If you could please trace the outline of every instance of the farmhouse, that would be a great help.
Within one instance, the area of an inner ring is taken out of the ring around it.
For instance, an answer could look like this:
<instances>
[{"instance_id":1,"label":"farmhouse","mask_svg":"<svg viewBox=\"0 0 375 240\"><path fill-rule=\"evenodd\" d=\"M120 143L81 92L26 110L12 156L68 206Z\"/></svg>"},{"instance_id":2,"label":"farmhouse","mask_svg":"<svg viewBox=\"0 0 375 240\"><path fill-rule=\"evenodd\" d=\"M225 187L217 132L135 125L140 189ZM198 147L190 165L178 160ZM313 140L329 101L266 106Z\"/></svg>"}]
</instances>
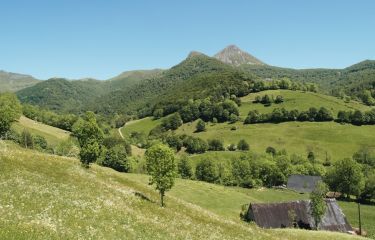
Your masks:
<instances>
[{"instance_id":1,"label":"farmhouse","mask_svg":"<svg viewBox=\"0 0 375 240\"><path fill-rule=\"evenodd\" d=\"M301 200L297 201L278 203L256 204L250 204L247 214L247 219L254 222L259 226L263 228L290 228L294 227L296 228L311 229L315 228L315 221L311 215L310 202L309 200ZM326 199L327 208L326 212L317 228L323 230L345 232L349 232L353 230L342 211L338 205L335 199Z\"/></svg>"},{"instance_id":2,"label":"farmhouse","mask_svg":"<svg viewBox=\"0 0 375 240\"><path fill-rule=\"evenodd\" d=\"M289 176L287 183L287 188L302 193L309 193L313 191L317 183L317 182L322 181L321 177L319 176L298 175L297 175L298 174Z\"/></svg>"}]
</instances>

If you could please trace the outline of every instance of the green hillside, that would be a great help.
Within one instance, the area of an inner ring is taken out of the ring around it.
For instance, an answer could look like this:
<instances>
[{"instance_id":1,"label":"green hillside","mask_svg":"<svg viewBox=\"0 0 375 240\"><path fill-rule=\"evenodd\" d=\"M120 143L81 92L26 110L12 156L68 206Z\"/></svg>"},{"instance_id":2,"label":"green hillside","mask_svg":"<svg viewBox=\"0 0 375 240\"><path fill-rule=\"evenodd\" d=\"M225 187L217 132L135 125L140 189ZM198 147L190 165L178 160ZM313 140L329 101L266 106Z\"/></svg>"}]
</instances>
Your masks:
<instances>
[{"instance_id":1,"label":"green hillside","mask_svg":"<svg viewBox=\"0 0 375 240\"><path fill-rule=\"evenodd\" d=\"M175 191L167 195L167 208L160 208L158 202L158 195L151 187L147 185L145 177L131 174L122 174L106 168L99 167L95 165L90 169L82 168L76 159L57 157L19 148L10 143L0 141L0 158L2 190L0 197L0 239L71 239L75 238L88 239L231 239L350 239L355 237L345 234L297 230L262 230L251 224L244 223L234 216L238 205L252 200L252 192L244 192L208 184L180 180L175 187ZM222 206L213 203L218 198L223 198ZM199 196L206 204L207 208L199 201ZM206 202L205 199L211 199L213 202Z\"/></svg>"},{"instance_id":2,"label":"green hillside","mask_svg":"<svg viewBox=\"0 0 375 240\"><path fill-rule=\"evenodd\" d=\"M240 107L240 113L241 117L245 118L250 110L257 110L261 113L270 113L273 109L278 108L284 108L288 110L296 109L300 111L305 111L312 107L318 108L324 107L331 111L335 117L340 110L347 111L352 111L357 110L366 111L371 109L370 107L355 101L346 102L343 100L335 97L312 92L308 92L285 90L270 90L257 93L253 93L241 98L242 103ZM262 104L253 102L257 96L263 97L262 96L267 95L275 97L279 95L284 98L284 102L279 104L273 104L267 107Z\"/></svg>"},{"instance_id":3,"label":"green hillside","mask_svg":"<svg viewBox=\"0 0 375 240\"><path fill-rule=\"evenodd\" d=\"M64 130L47 125L44 124L30 119L23 116L22 115L18 122L15 122L12 126L13 129L19 133L20 133L25 129L27 129L31 134L36 135L43 136L51 146L57 145L60 142L69 138L70 137L70 133Z\"/></svg>"},{"instance_id":4,"label":"green hillside","mask_svg":"<svg viewBox=\"0 0 375 240\"><path fill-rule=\"evenodd\" d=\"M223 123L213 124L207 124L205 132L195 133L196 121L192 123L186 123L176 130L176 134L186 134L199 137L206 140L211 139L218 139L222 140L226 146L233 143L237 144L240 139L244 139L249 142L251 149L258 153L263 153L269 145L278 149L286 149L289 154L294 153L305 156L309 150L314 151L319 159L324 160L327 154L334 160L352 156L361 146L366 146L375 147L375 137L373 133L375 129L373 125L364 126L344 125L333 122L289 122L277 124L268 123L260 124L252 124L244 125L242 121L234 124ZM354 101L347 103L340 99L334 97L316 93L284 90L270 90L257 93L253 93L241 98L242 104L239 109L240 111L240 116L244 119L250 110L257 110L261 113L265 113L272 112L273 109L283 107L289 110L293 109L306 110L311 107L325 107L333 112L336 117L338 110L369 110L369 107ZM162 120L154 120L151 118L145 118L127 124L122 130L123 136L129 136L131 132L143 132L147 136L152 128L160 124ZM280 104L273 104L267 107L259 103L252 103L257 95L262 96L266 94L276 96L281 94L284 98L284 102ZM236 130L231 129L236 126Z\"/></svg>"}]
</instances>

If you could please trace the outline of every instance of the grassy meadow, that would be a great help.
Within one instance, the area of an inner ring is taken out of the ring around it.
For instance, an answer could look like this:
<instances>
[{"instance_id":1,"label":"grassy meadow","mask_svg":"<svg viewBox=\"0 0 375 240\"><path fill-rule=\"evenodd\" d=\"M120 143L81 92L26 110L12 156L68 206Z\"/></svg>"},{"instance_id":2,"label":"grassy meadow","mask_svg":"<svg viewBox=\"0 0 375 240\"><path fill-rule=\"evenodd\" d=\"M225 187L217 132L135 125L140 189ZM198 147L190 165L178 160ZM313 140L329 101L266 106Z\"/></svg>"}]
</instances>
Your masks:
<instances>
[{"instance_id":1,"label":"grassy meadow","mask_svg":"<svg viewBox=\"0 0 375 240\"><path fill-rule=\"evenodd\" d=\"M359 110L364 111L371 109L371 108L358 102L354 101L346 102L343 100L335 97L312 92L308 92L285 90L269 90L256 93L252 93L246 96L241 98L240 117L245 118L250 110L257 110L261 113L268 113L272 112L276 108L284 108L288 110L296 109L300 111L305 111L312 107L319 109L320 107L324 107L328 109L332 112L335 117L340 110L349 111ZM270 106L266 107L262 104L253 102L257 96L263 97L262 96L267 95L275 97L280 95L284 98L284 102L279 104L273 104Z\"/></svg>"},{"instance_id":2,"label":"grassy meadow","mask_svg":"<svg viewBox=\"0 0 375 240\"><path fill-rule=\"evenodd\" d=\"M276 230L265 230L239 220L238 216L241 205L251 201L278 200L286 200L304 197L289 191L277 192L279 190L229 188L201 182L178 180L172 191L167 193L166 208L159 207L159 197L156 191L147 184L147 176L141 175L119 173L113 170L94 165L89 169L83 168L77 159L60 157L39 153L35 151L22 149L9 142L0 141L0 179L2 191L0 198L0 239L204 239L342 239L351 239L356 237L350 235L331 232L320 232L288 229Z\"/></svg>"}]
</instances>

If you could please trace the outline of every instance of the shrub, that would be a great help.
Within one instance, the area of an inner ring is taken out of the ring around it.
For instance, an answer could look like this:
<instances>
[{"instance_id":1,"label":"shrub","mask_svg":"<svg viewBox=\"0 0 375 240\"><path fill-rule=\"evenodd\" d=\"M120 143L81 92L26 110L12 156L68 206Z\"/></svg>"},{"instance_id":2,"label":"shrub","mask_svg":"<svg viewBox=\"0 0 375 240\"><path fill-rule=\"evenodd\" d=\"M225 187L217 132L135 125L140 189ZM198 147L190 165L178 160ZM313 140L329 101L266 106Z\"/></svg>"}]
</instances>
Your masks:
<instances>
[{"instance_id":1,"label":"shrub","mask_svg":"<svg viewBox=\"0 0 375 240\"><path fill-rule=\"evenodd\" d=\"M231 151L236 151L237 150L237 146L235 144L231 144L228 146L228 150Z\"/></svg>"},{"instance_id":2,"label":"shrub","mask_svg":"<svg viewBox=\"0 0 375 240\"><path fill-rule=\"evenodd\" d=\"M280 103L284 102L284 100L282 96L281 95L277 95L279 96L276 96L275 102L276 104L280 104Z\"/></svg>"},{"instance_id":3,"label":"shrub","mask_svg":"<svg viewBox=\"0 0 375 240\"><path fill-rule=\"evenodd\" d=\"M267 146L266 153L273 155L271 156L274 156L276 155L276 149L271 146L269 146L268 148Z\"/></svg>"},{"instance_id":4,"label":"shrub","mask_svg":"<svg viewBox=\"0 0 375 240\"><path fill-rule=\"evenodd\" d=\"M200 119L199 119L196 126L196 132L202 132L206 130L206 125L204 121Z\"/></svg>"},{"instance_id":5,"label":"shrub","mask_svg":"<svg viewBox=\"0 0 375 240\"><path fill-rule=\"evenodd\" d=\"M225 150L223 146L223 142L221 140L217 139L213 139L208 141L208 149L212 151L223 151Z\"/></svg>"},{"instance_id":6,"label":"shrub","mask_svg":"<svg viewBox=\"0 0 375 240\"><path fill-rule=\"evenodd\" d=\"M37 135L33 137L34 145L35 147L39 149L46 150L48 146L46 139L43 136Z\"/></svg>"},{"instance_id":7,"label":"shrub","mask_svg":"<svg viewBox=\"0 0 375 240\"><path fill-rule=\"evenodd\" d=\"M207 149L208 148L207 143L203 140L199 138L189 137L187 137L184 141L184 146L186 147L186 151L189 153L204 153Z\"/></svg>"},{"instance_id":8,"label":"shrub","mask_svg":"<svg viewBox=\"0 0 375 240\"><path fill-rule=\"evenodd\" d=\"M237 148L242 151L248 151L250 148L249 144L245 141L247 140L241 139L237 145Z\"/></svg>"}]
</instances>

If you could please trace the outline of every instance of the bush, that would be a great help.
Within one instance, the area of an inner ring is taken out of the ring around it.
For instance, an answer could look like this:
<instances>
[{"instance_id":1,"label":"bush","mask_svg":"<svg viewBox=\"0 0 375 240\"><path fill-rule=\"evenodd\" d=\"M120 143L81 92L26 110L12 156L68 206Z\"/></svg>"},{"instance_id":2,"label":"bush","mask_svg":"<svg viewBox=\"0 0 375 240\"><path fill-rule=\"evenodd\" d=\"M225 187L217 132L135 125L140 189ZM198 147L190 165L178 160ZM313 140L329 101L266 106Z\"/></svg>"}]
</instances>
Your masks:
<instances>
[{"instance_id":1,"label":"bush","mask_svg":"<svg viewBox=\"0 0 375 240\"><path fill-rule=\"evenodd\" d=\"M35 147L39 149L46 150L48 146L46 139L42 136L37 135L33 137L34 145Z\"/></svg>"},{"instance_id":2,"label":"bush","mask_svg":"<svg viewBox=\"0 0 375 240\"><path fill-rule=\"evenodd\" d=\"M168 135L165 139L165 141L169 146L170 147L176 150L176 151L180 151L183 145L183 142L179 136L172 134L173 135Z\"/></svg>"},{"instance_id":3,"label":"bush","mask_svg":"<svg viewBox=\"0 0 375 240\"><path fill-rule=\"evenodd\" d=\"M166 130L175 130L183 124L181 117L179 113L175 113L173 114L167 118L163 120L162 125L162 127Z\"/></svg>"},{"instance_id":4,"label":"bush","mask_svg":"<svg viewBox=\"0 0 375 240\"><path fill-rule=\"evenodd\" d=\"M206 125L204 121L200 119L199 119L196 126L196 132L202 132L206 130Z\"/></svg>"},{"instance_id":5,"label":"bush","mask_svg":"<svg viewBox=\"0 0 375 240\"><path fill-rule=\"evenodd\" d=\"M276 149L270 146L268 148L267 146L266 152L267 154L271 154L273 156L277 155L276 154Z\"/></svg>"},{"instance_id":6,"label":"bush","mask_svg":"<svg viewBox=\"0 0 375 240\"><path fill-rule=\"evenodd\" d=\"M204 153L207 149L208 148L207 143L203 140L199 138L189 137L187 137L184 141L184 145L186 148L186 150L187 152L192 154L197 153Z\"/></svg>"},{"instance_id":7,"label":"bush","mask_svg":"<svg viewBox=\"0 0 375 240\"><path fill-rule=\"evenodd\" d=\"M237 146L235 144L231 144L228 146L228 150L231 151L236 151L237 150Z\"/></svg>"},{"instance_id":8,"label":"bush","mask_svg":"<svg viewBox=\"0 0 375 240\"><path fill-rule=\"evenodd\" d=\"M237 149L243 151L248 151L250 148L249 144L245 141L247 140L241 139L237 145Z\"/></svg>"},{"instance_id":9,"label":"bush","mask_svg":"<svg viewBox=\"0 0 375 240\"><path fill-rule=\"evenodd\" d=\"M213 139L208 141L208 149L212 151L223 151L225 150L223 146L223 142L221 140L215 139Z\"/></svg>"}]
</instances>

